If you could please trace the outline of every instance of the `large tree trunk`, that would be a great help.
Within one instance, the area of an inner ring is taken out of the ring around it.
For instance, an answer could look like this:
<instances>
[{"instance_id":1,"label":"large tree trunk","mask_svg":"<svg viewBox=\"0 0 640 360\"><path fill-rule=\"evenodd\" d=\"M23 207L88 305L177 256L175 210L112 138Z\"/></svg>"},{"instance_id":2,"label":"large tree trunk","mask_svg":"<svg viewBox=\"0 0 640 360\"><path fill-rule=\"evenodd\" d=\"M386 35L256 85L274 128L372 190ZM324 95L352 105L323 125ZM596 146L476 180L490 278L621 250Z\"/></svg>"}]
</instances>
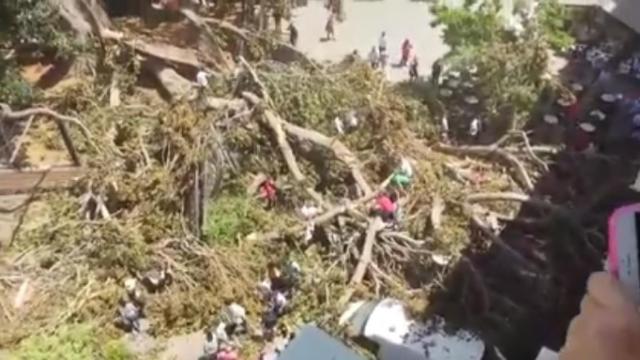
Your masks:
<instances>
[{"instance_id":1,"label":"large tree trunk","mask_svg":"<svg viewBox=\"0 0 640 360\"><path fill-rule=\"evenodd\" d=\"M109 28L111 24L109 18L106 13L99 0L46 0L52 5L57 8L60 14L77 35L79 40L84 41L89 35L93 33L91 14L87 13L87 9L92 12L99 26L104 29ZM80 3L84 1L84 4Z\"/></svg>"}]
</instances>

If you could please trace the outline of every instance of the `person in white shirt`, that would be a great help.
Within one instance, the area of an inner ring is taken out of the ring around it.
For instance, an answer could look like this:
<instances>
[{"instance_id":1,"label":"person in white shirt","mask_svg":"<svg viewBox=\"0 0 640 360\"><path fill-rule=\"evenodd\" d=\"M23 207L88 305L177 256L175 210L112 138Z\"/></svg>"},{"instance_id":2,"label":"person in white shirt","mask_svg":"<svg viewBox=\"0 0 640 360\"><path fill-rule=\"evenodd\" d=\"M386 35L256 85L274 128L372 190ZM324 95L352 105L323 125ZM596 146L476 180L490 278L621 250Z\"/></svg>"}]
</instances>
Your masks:
<instances>
[{"instance_id":1,"label":"person in white shirt","mask_svg":"<svg viewBox=\"0 0 640 360\"><path fill-rule=\"evenodd\" d=\"M383 53L386 53L387 47L387 45L386 32L383 31L380 36L378 44L378 49L381 56L382 56Z\"/></svg>"},{"instance_id":2,"label":"person in white shirt","mask_svg":"<svg viewBox=\"0 0 640 360\"><path fill-rule=\"evenodd\" d=\"M480 131L480 122L478 118L474 118L470 123L469 132L470 137L475 138L477 137Z\"/></svg>"},{"instance_id":3,"label":"person in white shirt","mask_svg":"<svg viewBox=\"0 0 640 360\"><path fill-rule=\"evenodd\" d=\"M199 87L203 88L204 89L209 87L208 76L208 74L202 69L197 72L196 77L196 81Z\"/></svg>"}]
</instances>

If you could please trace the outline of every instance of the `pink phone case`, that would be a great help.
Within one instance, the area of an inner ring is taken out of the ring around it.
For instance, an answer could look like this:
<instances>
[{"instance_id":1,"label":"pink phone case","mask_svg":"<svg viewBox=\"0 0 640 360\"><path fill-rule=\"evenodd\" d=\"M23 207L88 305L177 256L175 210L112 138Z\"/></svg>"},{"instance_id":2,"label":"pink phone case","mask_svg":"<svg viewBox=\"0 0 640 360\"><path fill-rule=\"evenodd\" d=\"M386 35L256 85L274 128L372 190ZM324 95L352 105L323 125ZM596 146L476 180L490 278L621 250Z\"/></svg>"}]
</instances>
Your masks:
<instances>
[{"instance_id":1,"label":"pink phone case","mask_svg":"<svg viewBox=\"0 0 640 360\"><path fill-rule=\"evenodd\" d=\"M620 273L620 269L619 267L621 254L619 253L620 249L620 245L618 243L620 240L617 233L618 229L616 225L622 216L628 215L630 213L640 212L640 204L634 204L632 205L624 206L615 210L609 218L609 253L607 257L607 264L609 272L615 277L619 277ZM638 241L638 239L633 239L633 241Z\"/></svg>"}]
</instances>

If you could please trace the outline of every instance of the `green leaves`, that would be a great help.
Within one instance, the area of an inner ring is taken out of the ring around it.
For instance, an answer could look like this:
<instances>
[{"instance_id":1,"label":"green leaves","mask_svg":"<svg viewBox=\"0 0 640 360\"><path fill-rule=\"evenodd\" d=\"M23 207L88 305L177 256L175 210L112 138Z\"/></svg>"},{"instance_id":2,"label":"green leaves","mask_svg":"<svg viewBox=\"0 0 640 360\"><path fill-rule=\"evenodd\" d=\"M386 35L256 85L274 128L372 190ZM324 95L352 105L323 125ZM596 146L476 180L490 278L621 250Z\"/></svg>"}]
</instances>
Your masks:
<instances>
[{"instance_id":1,"label":"green leaves","mask_svg":"<svg viewBox=\"0 0 640 360\"><path fill-rule=\"evenodd\" d=\"M52 359L61 360L132 360L134 357L126 349L121 342L115 341L101 342L96 335L96 329L90 325L82 324L70 325L59 328L55 333L47 335L39 335L28 338L21 343L16 351L10 355L10 360L48 360Z\"/></svg>"},{"instance_id":2,"label":"green leaves","mask_svg":"<svg viewBox=\"0 0 640 360\"><path fill-rule=\"evenodd\" d=\"M18 71L17 65L13 61L4 60L0 56L0 102L8 103L11 107L18 108L26 107L33 102L34 92L29 84L23 80Z\"/></svg>"},{"instance_id":3,"label":"green leaves","mask_svg":"<svg viewBox=\"0 0 640 360\"><path fill-rule=\"evenodd\" d=\"M478 2L473 1L467 1L463 7L451 7L441 4L433 5L432 12L436 15L437 21L432 25L441 25L443 28L443 36L446 43L454 49L461 47L476 46L481 46L496 40L503 35L504 30L498 15L499 5L497 2L487 1Z\"/></svg>"},{"instance_id":4,"label":"green leaves","mask_svg":"<svg viewBox=\"0 0 640 360\"><path fill-rule=\"evenodd\" d=\"M557 0L543 0L539 2L537 10L537 16L539 25L545 39L554 51L562 51L567 49L574 43L573 38L568 31L569 15L568 9L564 6L559 4Z\"/></svg>"},{"instance_id":5,"label":"green leaves","mask_svg":"<svg viewBox=\"0 0 640 360\"><path fill-rule=\"evenodd\" d=\"M79 46L73 37L62 28L62 20L56 9L51 6L50 2L43 0L5 0L0 3L0 42L10 42L15 46L35 46L41 49L54 49L57 56L67 57L78 50Z\"/></svg>"}]
</instances>

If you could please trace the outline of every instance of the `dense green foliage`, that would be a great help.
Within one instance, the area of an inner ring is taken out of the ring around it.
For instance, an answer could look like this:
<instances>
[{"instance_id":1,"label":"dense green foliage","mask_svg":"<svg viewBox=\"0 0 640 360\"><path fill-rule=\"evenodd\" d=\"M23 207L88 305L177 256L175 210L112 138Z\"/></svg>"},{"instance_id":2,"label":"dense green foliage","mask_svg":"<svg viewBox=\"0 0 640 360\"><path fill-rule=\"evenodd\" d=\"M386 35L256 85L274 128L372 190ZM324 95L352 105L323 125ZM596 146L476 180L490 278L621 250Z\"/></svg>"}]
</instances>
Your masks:
<instances>
[{"instance_id":1,"label":"dense green foliage","mask_svg":"<svg viewBox=\"0 0 640 360\"><path fill-rule=\"evenodd\" d=\"M548 48L562 48L571 42L571 36L564 31L566 12L552 0L543 1L538 10L539 21L522 21L523 30L517 37L513 32L508 31L499 14L500 8L493 0L469 0L463 7L450 8L440 5L435 6L436 23L443 27L444 39L452 49L446 58L450 68L464 70L471 66L477 67L478 71L474 81L479 97L484 103L486 112L490 117L505 116L515 121L509 126L521 126L527 119L543 88L549 84L543 78L548 60Z\"/></svg>"},{"instance_id":2,"label":"dense green foliage","mask_svg":"<svg viewBox=\"0 0 640 360\"><path fill-rule=\"evenodd\" d=\"M257 201L249 197L240 195L224 195L217 198L207 217L204 232L206 240L212 244L229 244L235 241L239 237L261 229L268 224L273 222L273 214L264 209Z\"/></svg>"},{"instance_id":3,"label":"dense green foliage","mask_svg":"<svg viewBox=\"0 0 640 360\"><path fill-rule=\"evenodd\" d=\"M485 44L501 39L505 34L505 32L498 13L500 7L498 1L482 1L478 3L473 1L466 1L463 7L449 7L441 3L436 4L432 7L432 11L437 17L432 26L442 25L443 29L443 37L445 42L452 48L458 48L482 46Z\"/></svg>"},{"instance_id":4,"label":"dense green foliage","mask_svg":"<svg viewBox=\"0 0 640 360\"><path fill-rule=\"evenodd\" d=\"M34 90L20 76L17 65L13 61L3 60L0 56L0 101L8 104L13 107L23 107L28 105L33 101L34 95Z\"/></svg>"},{"instance_id":5,"label":"dense green foliage","mask_svg":"<svg viewBox=\"0 0 640 360\"><path fill-rule=\"evenodd\" d=\"M547 42L553 50L560 51L565 50L571 46L573 42L573 38L568 31L569 15L569 11L567 7L559 4L557 0L543 0L539 2L537 10L537 17L540 29Z\"/></svg>"},{"instance_id":6,"label":"dense green foliage","mask_svg":"<svg viewBox=\"0 0 640 360\"><path fill-rule=\"evenodd\" d=\"M38 335L28 338L20 344L18 348L10 357L11 360L47 360L51 359L62 360L129 360L134 358L126 349L120 341L114 341L102 342L96 335L96 329L88 325L70 325L59 328L54 334L48 335Z\"/></svg>"},{"instance_id":7,"label":"dense green foliage","mask_svg":"<svg viewBox=\"0 0 640 360\"><path fill-rule=\"evenodd\" d=\"M63 23L57 10L52 7L48 1L40 0L5 0L0 3L0 43L9 43L19 46L33 46L50 50L55 50L57 55L62 56L67 56L76 50L78 46L73 37L68 34L62 26Z\"/></svg>"}]
</instances>

